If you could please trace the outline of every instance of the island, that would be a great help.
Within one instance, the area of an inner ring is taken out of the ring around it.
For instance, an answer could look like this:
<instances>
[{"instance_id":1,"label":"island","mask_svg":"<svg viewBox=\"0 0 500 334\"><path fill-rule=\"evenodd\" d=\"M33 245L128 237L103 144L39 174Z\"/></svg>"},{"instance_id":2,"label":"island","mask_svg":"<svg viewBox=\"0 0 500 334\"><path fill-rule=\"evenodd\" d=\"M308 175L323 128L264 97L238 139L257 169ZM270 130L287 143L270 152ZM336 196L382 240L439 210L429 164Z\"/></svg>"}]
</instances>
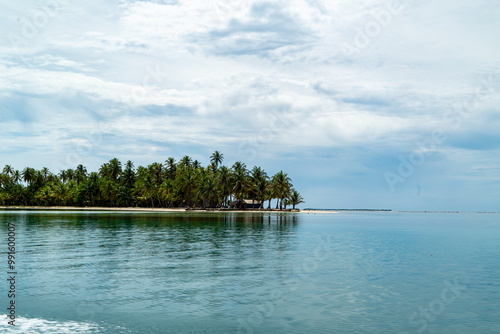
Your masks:
<instances>
[{"instance_id":1,"label":"island","mask_svg":"<svg viewBox=\"0 0 500 334\"><path fill-rule=\"evenodd\" d=\"M250 170L244 162L237 161L230 167L223 165L224 155L216 150L210 157L210 163L206 166L186 155L177 161L171 156L163 163L155 162L148 165L135 167L133 162L129 160L123 165L119 159L114 158L102 164L98 171L90 172L81 164L74 169L69 168L54 174L48 168L36 169L27 167L20 171L6 165L0 174L0 205L7 207L90 207L113 208L167 208L235 210L251 209L258 210L284 210L295 209L297 204L304 203L304 199L293 186L291 178L282 170L270 177L261 167L255 166Z\"/></svg>"}]
</instances>

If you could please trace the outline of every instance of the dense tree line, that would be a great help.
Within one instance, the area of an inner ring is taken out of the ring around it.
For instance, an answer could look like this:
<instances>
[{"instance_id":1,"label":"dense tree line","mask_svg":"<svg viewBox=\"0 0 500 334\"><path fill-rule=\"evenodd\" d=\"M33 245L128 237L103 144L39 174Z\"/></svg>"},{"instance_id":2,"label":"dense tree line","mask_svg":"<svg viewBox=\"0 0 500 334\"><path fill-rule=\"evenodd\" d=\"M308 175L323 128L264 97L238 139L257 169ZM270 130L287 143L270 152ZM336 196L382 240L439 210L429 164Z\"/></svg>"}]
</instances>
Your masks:
<instances>
[{"instance_id":1,"label":"dense tree line","mask_svg":"<svg viewBox=\"0 0 500 334\"><path fill-rule=\"evenodd\" d=\"M216 150L211 156L209 165L205 167L197 161L186 155L177 163L174 158L169 158L163 163L152 163L146 167L140 166L136 168L131 160L123 164L115 158L102 165L98 172L90 172L82 165L53 174L46 167L39 170L28 167L21 171L13 169L10 165L6 165L0 175L0 205L43 206L94 206L117 207L177 207L222 208L240 206L243 199L252 199L262 203L264 207L271 208L271 201L275 200L277 209L286 209L287 205L295 206L303 202L303 198L293 187L291 180L282 170L271 177L261 168L256 166L249 170L243 162L237 162L231 167L222 165L223 155Z\"/></svg>"}]
</instances>

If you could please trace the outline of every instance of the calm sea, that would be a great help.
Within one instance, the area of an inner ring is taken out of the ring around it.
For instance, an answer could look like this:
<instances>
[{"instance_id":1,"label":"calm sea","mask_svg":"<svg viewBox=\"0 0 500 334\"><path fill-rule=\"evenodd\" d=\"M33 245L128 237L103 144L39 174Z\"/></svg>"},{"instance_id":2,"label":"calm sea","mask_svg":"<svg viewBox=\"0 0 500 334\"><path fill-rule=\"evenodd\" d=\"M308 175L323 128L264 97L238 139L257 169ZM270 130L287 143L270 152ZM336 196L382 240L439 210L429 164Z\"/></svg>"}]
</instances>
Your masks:
<instances>
[{"instance_id":1,"label":"calm sea","mask_svg":"<svg viewBox=\"0 0 500 334\"><path fill-rule=\"evenodd\" d=\"M10 303L7 261L8 222L16 226L15 283L16 327L9 326L7 316L1 316L0 333L98 333L107 334L130 333L293 333L500 333L500 213L446 213L348 212L327 214L227 213L109 213L87 212L0 212L2 260L0 307L5 315Z\"/></svg>"}]
</instances>

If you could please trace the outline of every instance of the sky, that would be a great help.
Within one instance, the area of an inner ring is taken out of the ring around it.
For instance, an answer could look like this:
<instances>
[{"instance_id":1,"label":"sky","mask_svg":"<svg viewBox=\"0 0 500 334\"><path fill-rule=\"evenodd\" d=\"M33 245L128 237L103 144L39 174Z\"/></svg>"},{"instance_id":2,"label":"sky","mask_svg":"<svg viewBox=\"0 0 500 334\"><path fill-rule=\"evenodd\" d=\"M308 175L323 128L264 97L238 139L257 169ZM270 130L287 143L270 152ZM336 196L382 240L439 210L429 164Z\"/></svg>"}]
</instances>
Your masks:
<instances>
[{"instance_id":1,"label":"sky","mask_svg":"<svg viewBox=\"0 0 500 334\"><path fill-rule=\"evenodd\" d=\"M139 0L70 2L66 0L22 1L0 0L0 165L11 164L15 169L49 167L53 173L82 164L93 171L114 157L140 166L188 155L206 165L215 149L223 152L225 165L231 166L236 160L263 167L270 176L284 169L306 201L301 208L377 208L399 210L500 211L500 38L500 7L495 0L455 1L276 0L266 1L242 0Z\"/></svg>"}]
</instances>

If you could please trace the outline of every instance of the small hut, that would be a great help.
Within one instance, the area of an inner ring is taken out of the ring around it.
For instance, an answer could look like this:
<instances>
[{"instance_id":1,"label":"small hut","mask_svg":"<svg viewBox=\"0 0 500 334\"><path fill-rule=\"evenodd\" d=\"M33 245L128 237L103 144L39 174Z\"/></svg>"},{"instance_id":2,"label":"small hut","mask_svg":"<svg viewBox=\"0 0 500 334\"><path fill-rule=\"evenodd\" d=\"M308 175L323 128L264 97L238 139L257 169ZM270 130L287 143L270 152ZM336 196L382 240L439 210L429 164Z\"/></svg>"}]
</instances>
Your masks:
<instances>
[{"instance_id":1,"label":"small hut","mask_svg":"<svg viewBox=\"0 0 500 334\"><path fill-rule=\"evenodd\" d=\"M261 204L259 201L250 199L241 199L243 200L234 201L230 203L230 207L234 208L247 209L256 209L261 208Z\"/></svg>"},{"instance_id":2,"label":"small hut","mask_svg":"<svg viewBox=\"0 0 500 334\"><path fill-rule=\"evenodd\" d=\"M242 204L244 208L252 208L257 209L261 207L261 203L259 201L250 199L244 199Z\"/></svg>"}]
</instances>

